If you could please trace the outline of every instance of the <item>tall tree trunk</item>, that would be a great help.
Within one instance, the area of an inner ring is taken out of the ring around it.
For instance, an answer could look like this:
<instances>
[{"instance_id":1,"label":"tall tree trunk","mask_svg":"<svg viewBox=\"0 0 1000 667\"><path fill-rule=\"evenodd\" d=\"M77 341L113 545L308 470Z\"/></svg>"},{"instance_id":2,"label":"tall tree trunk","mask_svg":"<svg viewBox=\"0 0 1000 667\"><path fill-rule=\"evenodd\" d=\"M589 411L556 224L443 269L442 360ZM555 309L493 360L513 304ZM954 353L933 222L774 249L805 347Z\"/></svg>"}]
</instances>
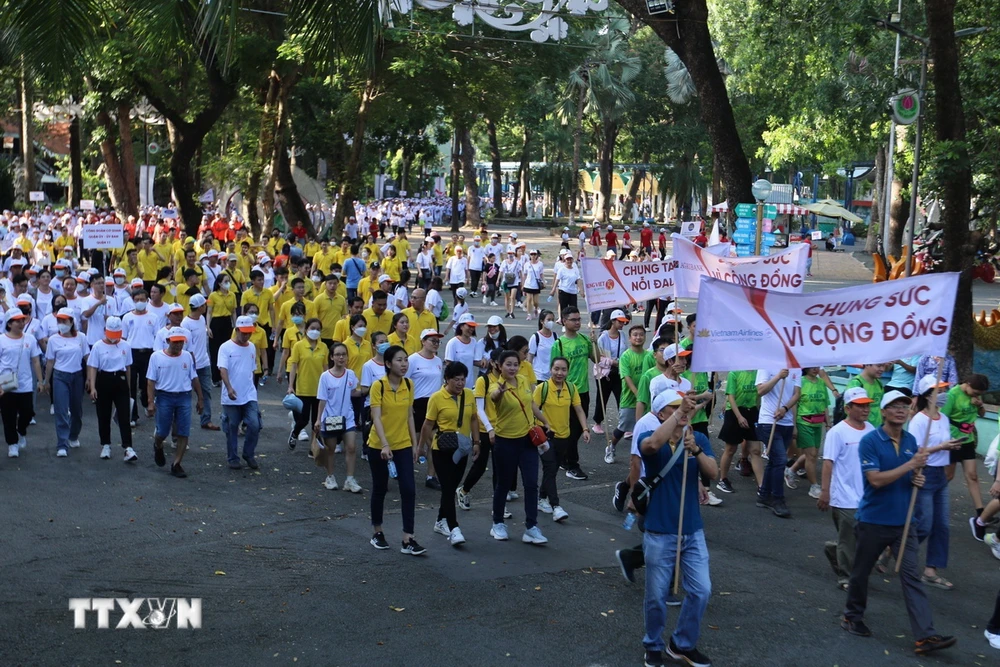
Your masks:
<instances>
[{"instance_id":1,"label":"tall tree trunk","mask_svg":"<svg viewBox=\"0 0 1000 667\"><path fill-rule=\"evenodd\" d=\"M604 123L601 139L599 168L600 172L601 207L596 218L601 222L607 222L610 218L612 199L612 176L614 156L614 148L618 133L618 122L609 121Z\"/></svg>"},{"instance_id":2,"label":"tall tree trunk","mask_svg":"<svg viewBox=\"0 0 1000 667\"><path fill-rule=\"evenodd\" d=\"M527 217L527 203L531 196L530 177L530 148L532 133L530 129L526 127L523 130L523 140L519 166L518 171L518 196L512 203L512 213L513 217Z\"/></svg>"},{"instance_id":3,"label":"tall tree trunk","mask_svg":"<svg viewBox=\"0 0 1000 667\"><path fill-rule=\"evenodd\" d=\"M891 185L891 198L888 245L888 254L898 258L901 254L902 239L908 217L909 207L909 200L902 197L902 192L904 185L895 172Z\"/></svg>"},{"instance_id":4,"label":"tall tree trunk","mask_svg":"<svg viewBox=\"0 0 1000 667\"><path fill-rule=\"evenodd\" d=\"M271 144L271 152L269 158L269 169L266 173L262 189L262 207L264 212L263 233L270 234L274 224L276 189L281 160L288 160L286 145L288 108L287 104L291 91L298 79L297 73L294 72L279 76L279 84L275 100L274 129ZM289 230L293 225L286 210L284 217ZM293 182L290 187L295 187ZM290 175L290 166L288 170Z\"/></svg>"},{"instance_id":5,"label":"tall tree trunk","mask_svg":"<svg viewBox=\"0 0 1000 667\"><path fill-rule=\"evenodd\" d=\"M264 230L258 207L265 170L273 154L273 147L277 123L277 99L280 86L280 77L273 66L263 96L263 109L256 156L248 178L244 199L247 221L255 237L266 236L270 233L270 229Z\"/></svg>"},{"instance_id":6,"label":"tall tree trunk","mask_svg":"<svg viewBox=\"0 0 1000 667\"><path fill-rule=\"evenodd\" d=\"M292 165L288 151L283 149L277 154L276 173L276 184L274 193L280 206L288 228L290 229L300 222L311 236L316 234L311 218L307 210L293 178Z\"/></svg>"},{"instance_id":7,"label":"tall tree trunk","mask_svg":"<svg viewBox=\"0 0 1000 667\"><path fill-rule=\"evenodd\" d=\"M578 96L574 121L573 138L573 162L572 167L573 171L572 190L570 196L570 209L569 216L572 223L575 210L581 217L586 207L583 203L585 196L580 189L581 149L583 118L586 102L586 86L581 86ZM589 75L585 68L581 74L585 81Z\"/></svg>"},{"instance_id":8,"label":"tall tree trunk","mask_svg":"<svg viewBox=\"0 0 1000 667\"><path fill-rule=\"evenodd\" d=\"M633 208L635 206L636 198L639 193L639 188L647 173L645 168L638 168L632 170L632 177L630 181L623 215L623 220L631 219ZM650 153L647 149L642 155L641 160L642 164L647 164L650 159Z\"/></svg>"},{"instance_id":9,"label":"tall tree trunk","mask_svg":"<svg viewBox=\"0 0 1000 667\"><path fill-rule=\"evenodd\" d=\"M941 220L943 224L943 270L960 272L951 331L950 343L959 373L963 377L971 372L973 359L971 270L975 249L969 227L972 173L966 140L964 112L959 76L959 52L955 35L954 16L956 0L924 0L929 42L928 53L934 64L932 72L936 103L935 126L936 138L940 146L946 147L951 156L946 168L939 170L943 209Z\"/></svg>"},{"instance_id":10,"label":"tall tree trunk","mask_svg":"<svg viewBox=\"0 0 1000 667\"><path fill-rule=\"evenodd\" d=\"M78 208L82 193L82 153L81 124L79 116L74 115L70 122L69 131L70 166L70 177L68 198L70 207Z\"/></svg>"},{"instance_id":11,"label":"tall tree trunk","mask_svg":"<svg viewBox=\"0 0 1000 667\"><path fill-rule=\"evenodd\" d=\"M412 153L408 148L404 146L403 151L403 160L401 172L400 187L400 192L406 192L408 196L413 196L410 192L410 174L413 157Z\"/></svg>"},{"instance_id":12,"label":"tall tree trunk","mask_svg":"<svg viewBox=\"0 0 1000 667\"><path fill-rule=\"evenodd\" d=\"M876 154L875 176L870 220L865 247L865 253L872 254L877 252L880 244L882 221L882 213L884 197L883 191L885 176L887 146L880 146Z\"/></svg>"},{"instance_id":13,"label":"tall tree trunk","mask_svg":"<svg viewBox=\"0 0 1000 667\"><path fill-rule=\"evenodd\" d=\"M103 130L103 138L100 144L104 165L109 197L112 205L122 216L138 215L138 202L130 197L127 178L123 169L118 147L115 139L118 134L117 123L112 120L110 113L103 109L97 112L96 118Z\"/></svg>"},{"instance_id":14,"label":"tall tree trunk","mask_svg":"<svg viewBox=\"0 0 1000 667\"><path fill-rule=\"evenodd\" d=\"M32 75L27 69L22 57L19 93L20 93L21 125L20 131L24 193L23 194L24 200L28 201L28 192L37 189L35 164L33 104L34 103Z\"/></svg>"},{"instance_id":15,"label":"tall tree trunk","mask_svg":"<svg viewBox=\"0 0 1000 667\"><path fill-rule=\"evenodd\" d=\"M461 157L463 176L465 187L466 221L466 225L478 231L481 224L481 219L479 210L480 202L475 164L475 149L472 142L470 129L466 126L459 129L459 136L461 144Z\"/></svg>"},{"instance_id":16,"label":"tall tree trunk","mask_svg":"<svg viewBox=\"0 0 1000 667\"><path fill-rule=\"evenodd\" d=\"M451 174L450 187L451 209L451 224L450 231L454 233L458 232L460 228L459 197L459 183L461 168L459 150L460 136L457 128L452 132L451 155Z\"/></svg>"},{"instance_id":17,"label":"tall tree trunk","mask_svg":"<svg viewBox=\"0 0 1000 667\"><path fill-rule=\"evenodd\" d=\"M117 110L117 120L119 139L122 174L128 197L128 201L135 202L135 212L128 215L138 214L138 176L135 165L130 113L131 113L131 105L124 102L119 102Z\"/></svg>"},{"instance_id":18,"label":"tall tree trunk","mask_svg":"<svg viewBox=\"0 0 1000 667\"><path fill-rule=\"evenodd\" d=\"M712 144L713 150L718 157L718 164L731 212L737 203L753 201L751 189L752 174L744 152L723 76L719 68L708 25L708 9L706 0L685 0L675 4L676 9L670 20L664 20L659 16L650 16L643 0L617 0L618 4L647 24L678 56L687 68L697 91L701 118Z\"/></svg>"},{"instance_id":19,"label":"tall tree trunk","mask_svg":"<svg viewBox=\"0 0 1000 667\"><path fill-rule=\"evenodd\" d=\"M346 220L354 215L354 202L357 197L357 183L360 174L362 154L364 143L364 133L372 102L376 96L376 81L373 77L368 79L362 92L354 129L353 140L342 182L338 191L338 200L332 228L332 238L340 238L343 234Z\"/></svg>"},{"instance_id":20,"label":"tall tree trunk","mask_svg":"<svg viewBox=\"0 0 1000 667\"><path fill-rule=\"evenodd\" d=\"M503 211L502 173L501 168L501 156L497 136L497 130L496 125L492 118L488 117L486 119L487 133L490 151L493 194L493 207L497 214L502 216Z\"/></svg>"}]
</instances>

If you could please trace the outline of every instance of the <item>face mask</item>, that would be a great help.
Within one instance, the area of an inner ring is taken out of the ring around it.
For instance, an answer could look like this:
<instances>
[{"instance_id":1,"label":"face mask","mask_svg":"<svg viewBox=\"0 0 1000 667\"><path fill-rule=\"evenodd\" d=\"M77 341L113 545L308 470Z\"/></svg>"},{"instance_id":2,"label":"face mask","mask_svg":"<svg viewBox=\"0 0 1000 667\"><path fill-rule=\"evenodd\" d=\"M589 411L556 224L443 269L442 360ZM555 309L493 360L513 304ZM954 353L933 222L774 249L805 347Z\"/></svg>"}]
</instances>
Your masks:
<instances>
[{"instance_id":1,"label":"face mask","mask_svg":"<svg viewBox=\"0 0 1000 667\"><path fill-rule=\"evenodd\" d=\"M370 256L370 252L366 250L364 251L363 251L361 255L363 260L364 259L367 260Z\"/></svg>"},{"instance_id":2,"label":"face mask","mask_svg":"<svg viewBox=\"0 0 1000 667\"><path fill-rule=\"evenodd\" d=\"M313 282L318 284L322 279L320 276L316 275L312 276L312 278Z\"/></svg>"},{"instance_id":3,"label":"face mask","mask_svg":"<svg viewBox=\"0 0 1000 667\"><path fill-rule=\"evenodd\" d=\"M135 301L134 308L136 312L146 312L148 303L144 301L136 302Z\"/></svg>"},{"instance_id":4,"label":"face mask","mask_svg":"<svg viewBox=\"0 0 1000 667\"><path fill-rule=\"evenodd\" d=\"M496 332L491 332L489 333L489 337L494 340L498 340L500 333L499 331Z\"/></svg>"},{"instance_id":5,"label":"face mask","mask_svg":"<svg viewBox=\"0 0 1000 667\"><path fill-rule=\"evenodd\" d=\"M255 313L253 313L248 315L254 323L255 322L258 320L259 315Z\"/></svg>"},{"instance_id":6,"label":"face mask","mask_svg":"<svg viewBox=\"0 0 1000 667\"><path fill-rule=\"evenodd\" d=\"M297 316L292 316L291 320L294 324L298 325L303 323L305 318L302 316L295 315Z\"/></svg>"},{"instance_id":7,"label":"face mask","mask_svg":"<svg viewBox=\"0 0 1000 667\"><path fill-rule=\"evenodd\" d=\"M321 330L313 329L306 332L307 337L311 340L318 340L321 334Z\"/></svg>"},{"instance_id":8,"label":"face mask","mask_svg":"<svg viewBox=\"0 0 1000 667\"><path fill-rule=\"evenodd\" d=\"M60 323L58 325L58 329L61 334L68 334L71 330L73 325L69 323Z\"/></svg>"},{"instance_id":9,"label":"face mask","mask_svg":"<svg viewBox=\"0 0 1000 667\"><path fill-rule=\"evenodd\" d=\"M60 278L65 276L66 272L64 270L58 269L55 272L56 277Z\"/></svg>"},{"instance_id":10,"label":"face mask","mask_svg":"<svg viewBox=\"0 0 1000 667\"><path fill-rule=\"evenodd\" d=\"M115 284L120 286L124 284L125 282L125 278L123 277L115 277L114 280Z\"/></svg>"},{"instance_id":11,"label":"face mask","mask_svg":"<svg viewBox=\"0 0 1000 667\"><path fill-rule=\"evenodd\" d=\"M177 294L177 287L172 285L169 289L169 291L172 296L176 296Z\"/></svg>"},{"instance_id":12,"label":"face mask","mask_svg":"<svg viewBox=\"0 0 1000 667\"><path fill-rule=\"evenodd\" d=\"M389 349L390 345L387 341L383 343L379 344L376 348L378 355L382 355Z\"/></svg>"},{"instance_id":13,"label":"face mask","mask_svg":"<svg viewBox=\"0 0 1000 667\"><path fill-rule=\"evenodd\" d=\"M544 322L544 328L548 330L548 331L552 331L554 330L556 325L554 320L549 320Z\"/></svg>"},{"instance_id":14,"label":"face mask","mask_svg":"<svg viewBox=\"0 0 1000 667\"><path fill-rule=\"evenodd\" d=\"M221 283L221 288L225 290L227 290L230 288L231 284L229 281L225 281Z\"/></svg>"},{"instance_id":15,"label":"face mask","mask_svg":"<svg viewBox=\"0 0 1000 667\"><path fill-rule=\"evenodd\" d=\"M360 338L364 337L367 331L367 328L362 326L363 327L357 327L354 329L354 333Z\"/></svg>"}]
</instances>

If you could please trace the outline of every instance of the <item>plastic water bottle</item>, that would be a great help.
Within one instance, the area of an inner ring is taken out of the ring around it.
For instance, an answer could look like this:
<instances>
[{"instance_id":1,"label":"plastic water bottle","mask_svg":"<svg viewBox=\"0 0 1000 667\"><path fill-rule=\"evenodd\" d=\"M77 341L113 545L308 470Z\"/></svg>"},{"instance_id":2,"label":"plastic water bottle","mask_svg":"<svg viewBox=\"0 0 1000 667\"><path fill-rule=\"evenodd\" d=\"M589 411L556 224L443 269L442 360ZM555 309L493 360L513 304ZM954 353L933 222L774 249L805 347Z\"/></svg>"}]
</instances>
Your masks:
<instances>
[{"instance_id":1,"label":"plastic water bottle","mask_svg":"<svg viewBox=\"0 0 1000 667\"><path fill-rule=\"evenodd\" d=\"M633 527L636 521L636 516L633 512L628 512L622 524L622 528L627 531L630 531Z\"/></svg>"},{"instance_id":2,"label":"plastic water bottle","mask_svg":"<svg viewBox=\"0 0 1000 667\"><path fill-rule=\"evenodd\" d=\"M394 479L398 477L396 466L393 460L390 459L388 462L388 469L389 477Z\"/></svg>"},{"instance_id":3,"label":"plastic water bottle","mask_svg":"<svg viewBox=\"0 0 1000 667\"><path fill-rule=\"evenodd\" d=\"M263 387L266 383L269 375L263 374L260 379L259 386Z\"/></svg>"},{"instance_id":4,"label":"plastic water bottle","mask_svg":"<svg viewBox=\"0 0 1000 667\"><path fill-rule=\"evenodd\" d=\"M420 455L418 460L420 464L425 464L427 460L425 455Z\"/></svg>"},{"instance_id":5,"label":"plastic water bottle","mask_svg":"<svg viewBox=\"0 0 1000 667\"><path fill-rule=\"evenodd\" d=\"M547 297L546 301L547 303L551 303L553 299L553 297L551 294Z\"/></svg>"}]
</instances>

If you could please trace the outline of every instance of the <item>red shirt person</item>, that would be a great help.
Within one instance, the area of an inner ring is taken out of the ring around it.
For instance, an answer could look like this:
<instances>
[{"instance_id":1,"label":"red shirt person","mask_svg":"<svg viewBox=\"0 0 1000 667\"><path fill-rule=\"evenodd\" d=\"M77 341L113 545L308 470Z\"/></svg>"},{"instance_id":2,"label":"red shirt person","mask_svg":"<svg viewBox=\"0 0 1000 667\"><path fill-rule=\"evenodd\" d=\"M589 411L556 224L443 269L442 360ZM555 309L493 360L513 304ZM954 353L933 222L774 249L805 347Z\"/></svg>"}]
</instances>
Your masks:
<instances>
[{"instance_id":1,"label":"red shirt person","mask_svg":"<svg viewBox=\"0 0 1000 667\"><path fill-rule=\"evenodd\" d=\"M607 225L607 232L605 236L605 241L607 245L608 250L612 250L617 251L618 238L611 225Z\"/></svg>"}]
</instances>

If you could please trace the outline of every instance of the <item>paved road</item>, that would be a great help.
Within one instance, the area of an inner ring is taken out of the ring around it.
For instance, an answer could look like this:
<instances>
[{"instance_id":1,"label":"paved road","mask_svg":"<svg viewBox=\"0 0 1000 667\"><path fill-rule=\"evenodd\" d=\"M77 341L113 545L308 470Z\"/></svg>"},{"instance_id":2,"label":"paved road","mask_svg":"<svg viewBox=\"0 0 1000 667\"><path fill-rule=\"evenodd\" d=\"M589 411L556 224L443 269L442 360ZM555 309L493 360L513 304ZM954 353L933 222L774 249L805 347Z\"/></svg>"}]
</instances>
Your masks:
<instances>
[{"instance_id":1,"label":"paved road","mask_svg":"<svg viewBox=\"0 0 1000 667\"><path fill-rule=\"evenodd\" d=\"M589 481L558 480L570 520L557 526L544 514L539 522L551 543L537 548L519 542L524 507L513 506L512 541L498 544L489 537L489 502L484 485L475 490L473 509L458 516L469 543L454 550L432 531L438 495L418 483L417 537L430 551L420 560L368 546L367 496L324 490L321 475L302 449L286 450L287 415L280 407L280 389L271 383L261 393L266 428L260 446L261 471L230 471L225 465L225 447L220 435L196 430L186 463L189 479L176 480L152 464L149 424L143 422L137 431L138 465L99 460L92 406L86 405L84 446L57 460L51 418L45 413L29 433L29 447L19 460L0 459L0 485L4 500L5 585L0 593L0 665L122 664L371 665L641 665L642 587L626 584L614 565L613 550L638 542L638 534L625 532L609 501L611 485L624 474L624 466L602 463L603 437L582 448ZM822 554L822 543L835 535L830 518L817 511L803 488L788 493L794 518L786 522L752 506L753 484L737 476L737 490L720 508L704 508L714 590L699 647L722 666L996 665L998 656L981 637L1000 579L989 549L971 539L966 521L971 508L962 482L952 484L952 558L946 573L958 590L928 592L939 630L960 637L959 647L930 659L915 660L898 581L873 576L868 621L877 635L869 640L850 637L837 626L844 599ZM69 597L202 597L204 627L197 631L94 630L73 630ZM389 492L386 534L394 547L399 538L398 492ZM529 333L535 326L522 319L508 327L511 333ZM362 464L358 481L369 490L370 476ZM486 315L480 301L472 311Z\"/></svg>"}]
</instances>

